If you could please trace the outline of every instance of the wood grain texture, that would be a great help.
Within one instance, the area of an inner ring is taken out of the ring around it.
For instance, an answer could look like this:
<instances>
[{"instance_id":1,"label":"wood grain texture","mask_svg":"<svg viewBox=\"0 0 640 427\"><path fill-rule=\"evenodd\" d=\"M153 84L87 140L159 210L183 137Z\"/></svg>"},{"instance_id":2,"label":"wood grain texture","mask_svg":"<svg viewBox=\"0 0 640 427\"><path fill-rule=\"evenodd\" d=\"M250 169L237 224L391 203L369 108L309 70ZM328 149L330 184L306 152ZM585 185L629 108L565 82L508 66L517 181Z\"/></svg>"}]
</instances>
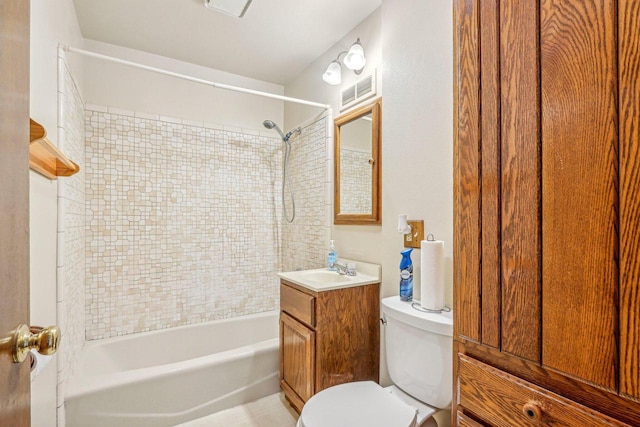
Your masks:
<instances>
[{"instance_id":1,"label":"wood grain texture","mask_svg":"<svg viewBox=\"0 0 640 427\"><path fill-rule=\"evenodd\" d=\"M538 1L502 1L500 6L501 96L501 116L502 120L501 141L502 150L501 165L501 188L502 198L501 219L502 237L501 241L502 263L502 350L533 361L539 361L541 348L540 327L541 296L540 249L540 109L538 47L539 22L538 21Z\"/></svg>"},{"instance_id":2,"label":"wood grain texture","mask_svg":"<svg viewBox=\"0 0 640 427\"><path fill-rule=\"evenodd\" d=\"M483 427L483 424L480 423L474 420L467 415L466 415L462 412L458 411L456 414L457 422L457 426L460 427Z\"/></svg>"},{"instance_id":3,"label":"wood grain texture","mask_svg":"<svg viewBox=\"0 0 640 427\"><path fill-rule=\"evenodd\" d=\"M316 328L316 393L331 386L347 382L368 380L379 381L380 322L380 284L367 285L322 292L317 295Z\"/></svg>"},{"instance_id":4,"label":"wood grain texture","mask_svg":"<svg viewBox=\"0 0 640 427\"><path fill-rule=\"evenodd\" d=\"M500 215L501 211L500 184L501 169L500 164L501 153L500 138L500 57L499 34L499 0L485 0L480 2L481 78L481 162L482 176L481 180L482 262L482 343L500 349L501 330L500 326L501 304L501 267L500 240L501 236Z\"/></svg>"},{"instance_id":5,"label":"wood grain texture","mask_svg":"<svg viewBox=\"0 0 640 427\"><path fill-rule=\"evenodd\" d=\"M299 412L301 408L300 401L305 402L314 394L315 340L314 331L308 328L298 321L285 313L281 313L280 318L280 377L281 387L284 383L287 389L295 394L291 399L292 393L288 393L290 400Z\"/></svg>"},{"instance_id":6,"label":"wood grain texture","mask_svg":"<svg viewBox=\"0 0 640 427\"><path fill-rule=\"evenodd\" d=\"M382 130L382 98L377 98L372 102L353 109L337 117L334 122L334 225L380 225L382 221L381 196L382 180L381 154ZM367 114L371 114L372 131L371 136L371 195L371 213L342 213L340 206L340 192L341 184L340 165L341 127Z\"/></svg>"},{"instance_id":7,"label":"wood grain texture","mask_svg":"<svg viewBox=\"0 0 640 427\"><path fill-rule=\"evenodd\" d=\"M618 272L618 178L616 14L615 2L610 0L587 0L579 2L569 2L562 0L543 0L541 7L541 33L543 168L543 337L543 365L612 390L617 390Z\"/></svg>"},{"instance_id":8,"label":"wood grain texture","mask_svg":"<svg viewBox=\"0 0 640 427\"><path fill-rule=\"evenodd\" d=\"M590 427L627 425L537 386L464 355L460 355L459 377L460 395L460 404L468 411L493 426L500 427L553 425L558 426L573 426Z\"/></svg>"},{"instance_id":9,"label":"wood grain texture","mask_svg":"<svg viewBox=\"0 0 640 427\"><path fill-rule=\"evenodd\" d=\"M640 73L640 3L636 0L618 0L618 47L619 69L619 96L620 167L620 328L620 393L640 400L640 232L640 156Z\"/></svg>"},{"instance_id":10,"label":"wood grain texture","mask_svg":"<svg viewBox=\"0 0 640 427\"><path fill-rule=\"evenodd\" d=\"M457 0L455 4L456 74L456 117L454 149L454 303L454 336L478 342L481 340L481 263L480 150L480 81L479 68L480 64L479 41L479 13L477 0Z\"/></svg>"},{"instance_id":11,"label":"wood grain texture","mask_svg":"<svg viewBox=\"0 0 640 427\"><path fill-rule=\"evenodd\" d=\"M280 287L280 304L281 310L289 314L300 321L311 327L315 327L315 297L294 288L287 284L289 282L283 282Z\"/></svg>"},{"instance_id":12,"label":"wood grain texture","mask_svg":"<svg viewBox=\"0 0 640 427\"><path fill-rule=\"evenodd\" d=\"M281 295L295 295L295 298L285 297L288 314L281 310L280 343L280 370L281 386L287 398L298 411L312 395L328 387L347 382L369 380L379 382L380 334L380 283L354 287L317 292L296 284L281 280ZM288 315L292 313L302 313L303 318L308 315L309 297L315 301L312 315L315 319L315 327L309 328L298 319ZM300 307L292 308L293 303L299 303ZM309 351L314 356L309 360Z\"/></svg>"},{"instance_id":13,"label":"wood grain texture","mask_svg":"<svg viewBox=\"0 0 640 427\"><path fill-rule=\"evenodd\" d=\"M458 351L499 369L561 395L571 400L634 426L640 426L640 404L620 396L616 393L599 388L550 369L546 369L533 362L512 356L488 347L473 343L459 344Z\"/></svg>"},{"instance_id":14,"label":"wood grain texture","mask_svg":"<svg viewBox=\"0 0 640 427\"><path fill-rule=\"evenodd\" d=\"M30 2L19 0L3 0L0 4L0 152L0 168L2 175L0 182L0 278L0 338L6 338L19 323L29 323L29 160L28 156L29 126L29 22ZM30 384L28 363L17 364L12 362L10 354L2 352L0 356L0 425L18 427L30 425Z\"/></svg>"}]
</instances>

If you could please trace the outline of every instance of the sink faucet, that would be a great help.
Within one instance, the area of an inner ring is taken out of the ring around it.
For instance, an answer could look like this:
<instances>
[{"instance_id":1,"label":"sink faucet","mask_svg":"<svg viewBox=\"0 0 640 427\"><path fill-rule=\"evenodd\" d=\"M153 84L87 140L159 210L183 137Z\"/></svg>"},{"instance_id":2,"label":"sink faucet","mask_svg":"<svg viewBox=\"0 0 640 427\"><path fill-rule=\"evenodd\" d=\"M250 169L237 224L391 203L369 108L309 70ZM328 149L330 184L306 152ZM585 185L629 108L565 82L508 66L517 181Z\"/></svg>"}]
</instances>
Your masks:
<instances>
[{"instance_id":1,"label":"sink faucet","mask_svg":"<svg viewBox=\"0 0 640 427\"><path fill-rule=\"evenodd\" d=\"M338 262L334 262L331 266L331 268L335 268L337 272L341 275L345 275L347 271L347 266Z\"/></svg>"},{"instance_id":2,"label":"sink faucet","mask_svg":"<svg viewBox=\"0 0 640 427\"><path fill-rule=\"evenodd\" d=\"M331 268L336 268L337 272L341 275L354 276L358 275L355 268L355 264L353 263L342 264L338 262L336 262L332 264Z\"/></svg>"}]
</instances>

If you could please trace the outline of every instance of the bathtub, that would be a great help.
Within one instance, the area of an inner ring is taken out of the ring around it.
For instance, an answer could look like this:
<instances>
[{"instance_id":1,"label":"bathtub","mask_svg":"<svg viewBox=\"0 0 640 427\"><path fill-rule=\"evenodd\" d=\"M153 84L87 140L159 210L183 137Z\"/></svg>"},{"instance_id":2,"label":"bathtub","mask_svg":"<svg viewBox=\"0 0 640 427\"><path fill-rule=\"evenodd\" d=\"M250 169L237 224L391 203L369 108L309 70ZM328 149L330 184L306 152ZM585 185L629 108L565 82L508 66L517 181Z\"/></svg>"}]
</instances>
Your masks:
<instances>
[{"instance_id":1,"label":"bathtub","mask_svg":"<svg viewBox=\"0 0 640 427\"><path fill-rule=\"evenodd\" d=\"M66 385L65 402L66 425L70 427L133 426L172 426L275 393L279 391L278 370L278 312L269 312L133 335L88 342L80 358L77 371Z\"/></svg>"}]
</instances>

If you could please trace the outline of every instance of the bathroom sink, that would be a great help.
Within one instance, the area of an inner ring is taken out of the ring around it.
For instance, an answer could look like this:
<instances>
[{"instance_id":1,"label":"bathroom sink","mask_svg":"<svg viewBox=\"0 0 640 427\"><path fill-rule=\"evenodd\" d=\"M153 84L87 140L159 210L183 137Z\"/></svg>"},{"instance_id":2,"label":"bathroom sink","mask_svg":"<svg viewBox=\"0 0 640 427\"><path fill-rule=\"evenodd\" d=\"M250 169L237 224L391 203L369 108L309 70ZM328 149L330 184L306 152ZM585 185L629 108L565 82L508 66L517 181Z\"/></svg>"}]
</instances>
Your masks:
<instances>
[{"instance_id":1,"label":"bathroom sink","mask_svg":"<svg viewBox=\"0 0 640 427\"><path fill-rule=\"evenodd\" d=\"M342 275L336 272L327 270L326 268L318 269L277 273L280 278L318 292L346 287L359 286L381 282L381 268L379 265L356 261L356 266L357 276L352 276ZM339 260L343 263L351 260L343 260Z\"/></svg>"},{"instance_id":2,"label":"bathroom sink","mask_svg":"<svg viewBox=\"0 0 640 427\"><path fill-rule=\"evenodd\" d=\"M344 275L340 275L339 273L332 271L324 270L310 270L301 272L300 277L304 279L317 282L328 283L334 283L347 282L353 279L352 277Z\"/></svg>"}]
</instances>

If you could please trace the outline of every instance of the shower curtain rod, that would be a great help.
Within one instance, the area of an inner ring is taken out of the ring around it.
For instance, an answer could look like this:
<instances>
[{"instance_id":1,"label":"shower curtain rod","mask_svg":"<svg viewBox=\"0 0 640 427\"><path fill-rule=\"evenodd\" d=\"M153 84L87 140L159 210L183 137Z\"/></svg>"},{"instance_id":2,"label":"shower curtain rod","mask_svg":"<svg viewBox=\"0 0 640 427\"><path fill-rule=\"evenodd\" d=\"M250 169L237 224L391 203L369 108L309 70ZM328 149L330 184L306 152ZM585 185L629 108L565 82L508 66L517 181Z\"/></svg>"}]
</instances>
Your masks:
<instances>
[{"instance_id":1,"label":"shower curtain rod","mask_svg":"<svg viewBox=\"0 0 640 427\"><path fill-rule=\"evenodd\" d=\"M59 49L69 52L117 63L166 75L179 78L190 81L207 85L216 88L260 96L290 102L328 109L332 107L329 105L275 94L229 85L206 80L174 72L129 61L89 51L68 46L59 46Z\"/></svg>"}]
</instances>

